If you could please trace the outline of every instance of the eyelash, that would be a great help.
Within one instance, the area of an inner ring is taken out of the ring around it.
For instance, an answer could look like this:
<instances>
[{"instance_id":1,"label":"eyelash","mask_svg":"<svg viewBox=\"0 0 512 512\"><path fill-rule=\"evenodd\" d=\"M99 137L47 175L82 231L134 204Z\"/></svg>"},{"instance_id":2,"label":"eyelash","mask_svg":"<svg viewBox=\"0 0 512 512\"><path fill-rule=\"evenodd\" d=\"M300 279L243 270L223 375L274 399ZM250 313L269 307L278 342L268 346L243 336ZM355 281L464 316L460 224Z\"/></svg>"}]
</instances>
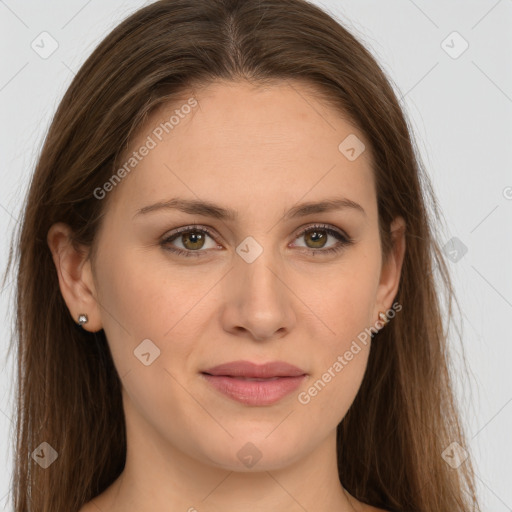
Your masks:
<instances>
[{"instance_id":1,"label":"eyelash","mask_svg":"<svg viewBox=\"0 0 512 512\"><path fill-rule=\"evenodd\" d=\"M305 252L314 256L319 253L323 255L329 255L338 253L354 242L352 239L336 229L331 228L329 225L321 224L315 224L307 227L295 235L295 239L307 233L316 229L322 230L338 239L339 243L332 247L327 249L307 249L300 252ZM212 232L204 226L193 225L183 227L178 229L169 236L164 238L160 243L163 248L179 256L191 257L201 257L201 253L207 252L203 250L184 250L174 247L169 247L168 244L178 238L180 234L190 232L206 233L210 238L215 239Z\"/></svg>"}]
</instances>

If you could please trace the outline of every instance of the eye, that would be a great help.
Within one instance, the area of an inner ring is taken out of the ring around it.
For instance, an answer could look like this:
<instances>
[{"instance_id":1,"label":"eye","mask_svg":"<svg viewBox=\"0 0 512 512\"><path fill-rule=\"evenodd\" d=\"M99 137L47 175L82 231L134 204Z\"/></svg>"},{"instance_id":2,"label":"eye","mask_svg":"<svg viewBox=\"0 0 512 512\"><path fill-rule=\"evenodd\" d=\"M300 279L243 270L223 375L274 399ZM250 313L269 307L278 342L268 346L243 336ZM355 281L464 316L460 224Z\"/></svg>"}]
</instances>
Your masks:
<instances>
[{"instance_id":1,"label":"eye","mask_svg":"<svg viewBox=\"0 0 512 512\"><path fill-rule=\"evenodd\" d=\"M337 229L328 225L316 224L305 229L304 229L294 236L298 238L304 237L306 241L306 246L307 250L303 252L315 255L320 254L324 255L337 253L353 243L352 239ZM328 248L324 248L327 243L328 237L332 237L339 241Z\"/></svg>"},{"instance_id":2,"label":"eye","mask_svg":"<svg viewBox=\"0 0 512 512\"><path fill-rule=\"evenodd\" d=\"M192 226L186 226L176 230L169 236L164 239L160 244L167 250L181 256L201 256L201 250L205 245L206 237L213 239L213 237L209 229L203 226L202 227ZM169 246L170 243L175 241L176 239L181 242L183 249ZM210 248L214 248L218 246L216 243L212 243Z\"/></svg>"},{"instance_id":3,"label":"eye","mask_svg":"<svg viewBox=\"0 0 512 512\"><path fill-rule=\"evenodd\" d=\"M162 240L160 244L164 249L180 256L202 256L205 251L200 249L221 248L215 241L212 233L207 227L195 225L193 226L186 226L176 230ZM295 240L301 237L305 237L306 245L296 247L306 247L302 252L315 255L320 254L325 255L339 252L349 245L353 244L353 240L349 237L339 230L328 225L315 224L295 234ZM329 236L334 238L338 241L333 246L325 248ZM210 247L205 247L207 238L211 239ZM171 245L177 242L181 243L182 248Z\"/></svg>"}]
</instances>

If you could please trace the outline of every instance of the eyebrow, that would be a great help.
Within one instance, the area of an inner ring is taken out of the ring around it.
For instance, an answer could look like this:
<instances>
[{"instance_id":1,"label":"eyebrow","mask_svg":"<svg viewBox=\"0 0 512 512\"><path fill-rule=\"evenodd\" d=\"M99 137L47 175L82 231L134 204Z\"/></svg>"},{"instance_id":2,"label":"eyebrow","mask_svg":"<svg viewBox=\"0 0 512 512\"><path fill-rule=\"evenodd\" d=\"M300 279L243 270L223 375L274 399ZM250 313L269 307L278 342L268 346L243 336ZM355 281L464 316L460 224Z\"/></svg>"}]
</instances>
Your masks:
<instances>
[{"instance_id":1,"label":"eyebrow","mask_svg":"<svg viewBox=\"0 0 512 512\"><path fill-rule=\"evenodd\" d=\"M178 198L173 198L164 202L158 202L140 209L136 213L134 217L152 212L164 210L178 210L189 214L205 216L225 221L235 221L238 217L238 213L234 210L222 207L211 202L199 200ZM287 220L298 218L317 213L321 213L336 210L351 209L359 212L366 216L364 208L359 204L347 198L328 198L321 201L302 203L293 207L282 216Z\"/></svg>"}]
</instances>

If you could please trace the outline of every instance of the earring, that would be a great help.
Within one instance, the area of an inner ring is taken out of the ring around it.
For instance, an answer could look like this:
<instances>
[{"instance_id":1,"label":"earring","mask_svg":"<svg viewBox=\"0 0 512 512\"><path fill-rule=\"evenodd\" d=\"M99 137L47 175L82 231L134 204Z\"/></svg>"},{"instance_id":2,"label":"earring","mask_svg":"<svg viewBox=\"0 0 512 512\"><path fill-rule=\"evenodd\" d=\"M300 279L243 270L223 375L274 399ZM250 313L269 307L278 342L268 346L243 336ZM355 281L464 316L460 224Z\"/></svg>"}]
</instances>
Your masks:
<instances>
[{"instance_id":1,"label":"earring","mask_svg":"<svg viewBox=\"0 0 512 512\"><path fill-rule=\"evenodd\" d=\"M79 314L78 319L78 325L81 327L86 323L88 322L88 318L87 314L81 313L83 314Z\"/></svg>"},{"instance_id":2,"label":"earring","mask_svg":"<svg viewBox=\"0 0 512 512\"><path fill-rule=\"evenodd\" d=\"M389 319L384 312L379 312L379 317L382 322L383 322L384 326L388 323L389 323Z\"/></svg>"}]
</instances>

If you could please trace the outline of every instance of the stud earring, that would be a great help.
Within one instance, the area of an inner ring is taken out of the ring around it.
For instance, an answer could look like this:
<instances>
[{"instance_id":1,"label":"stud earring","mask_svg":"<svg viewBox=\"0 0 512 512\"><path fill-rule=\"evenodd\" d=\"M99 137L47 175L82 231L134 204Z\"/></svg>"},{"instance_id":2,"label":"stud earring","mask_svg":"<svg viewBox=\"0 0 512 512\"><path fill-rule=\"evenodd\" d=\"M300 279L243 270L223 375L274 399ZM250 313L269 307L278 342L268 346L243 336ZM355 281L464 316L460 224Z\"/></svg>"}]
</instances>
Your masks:
<instances>
[{"instance_id":1,"label":"stud earring","mask_svg":"<svg viewBox=\"0 0 512 512\"><path fill-rule=\"evenodd\" d=\"M88 322L88 318L87 314L81 313L83 314L79 314L78 319L78 325L81 327L86 323Z\"/></svg>"},{"instance_id":2,"label":"stud earring","mask_svg":"<svg viewBox=\"0 0 512 512\"><path fill-rule=\"evenodd\" d=\"M385 326L388 322L389 324L389 319L384 312L379 312L379 318L380 318L384 325Z\"/></svg>"}]
</instances>

